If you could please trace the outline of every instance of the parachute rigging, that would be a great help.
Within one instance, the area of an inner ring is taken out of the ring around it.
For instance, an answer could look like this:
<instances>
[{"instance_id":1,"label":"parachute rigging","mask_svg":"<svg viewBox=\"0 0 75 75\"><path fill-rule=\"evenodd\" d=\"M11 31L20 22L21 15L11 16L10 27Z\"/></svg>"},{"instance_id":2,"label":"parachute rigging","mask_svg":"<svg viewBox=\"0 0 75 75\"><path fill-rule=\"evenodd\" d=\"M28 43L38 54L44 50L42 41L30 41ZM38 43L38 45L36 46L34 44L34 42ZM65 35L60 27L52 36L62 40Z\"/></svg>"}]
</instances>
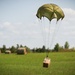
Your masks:
<instances>
[{"instance_id":1,"label":"parachute rigging","mask_svg":"<svg viewBox=\"0 0 75 75\"><path fill-rule=\"evenodd\" d=\"M54 19L58 20L57 21L57 22L61 19L62 21L65 16L63 11L58 5L54 4L45 4L40 7L39 8L36 15L38 19L39 18L41 21L42 17L46 17L50 22ZM50 31L50 24L49 26L48 30L49 28L48 39L47 37L48 41L48 45L49 45ZM54 39L55 32L57 29L55 29L51 43L53 42L53 37ZM46 56L47 58L48 56L48 51ZM47 64L46 61L45 64ZM49 63L48 62L48 64L49 64Z\"/></svg>"},{"instance_id":2,"label":"parachute rigging","mask_svg":"<svg viewBox=\"0 0 75 75\"><path fill-rule=\"evenodd\" d=\"M49 21L53 21L51 20L56 19L58 23L58 21L61 19L62 21L65 16L63 11L58 5L54 4L50 3L52 4L45 4L40 7L39 8L37 11L37 15L36 13L37 19L38 17L41 21L42 17L46 17ZM48 31L49 29L48 38L47 38L49 42L50 32L50 25L49 27ZM53 34L53 36L54 36L54 35ZM48 43L48 45L49 45L49 44Z\"/></svg>"}]
</instances>

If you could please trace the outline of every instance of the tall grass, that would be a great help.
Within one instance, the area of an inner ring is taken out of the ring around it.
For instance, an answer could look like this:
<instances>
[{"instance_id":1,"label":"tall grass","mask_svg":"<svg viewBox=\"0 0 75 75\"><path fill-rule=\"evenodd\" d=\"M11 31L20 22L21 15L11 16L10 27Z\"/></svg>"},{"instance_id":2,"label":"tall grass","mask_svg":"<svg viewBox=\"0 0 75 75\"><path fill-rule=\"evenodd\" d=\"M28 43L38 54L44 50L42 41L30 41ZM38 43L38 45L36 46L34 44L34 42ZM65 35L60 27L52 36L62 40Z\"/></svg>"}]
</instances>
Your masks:
<instances>
[{"instance_id":1,"label":"tall grass","mask_svg":"<svg viewBox=\"0 0 75 75\"><path fill-rule=\"evenodd\" d=\"M47 68L43 68L43 59L44 59L46 54L44 53L30 53L26 55L9 54L0 54L0 75L75 75L75 52L59 52L57 53L49 53L49 58L51 59L51 63L49 67Z\"/></svg>"}]
</instances>

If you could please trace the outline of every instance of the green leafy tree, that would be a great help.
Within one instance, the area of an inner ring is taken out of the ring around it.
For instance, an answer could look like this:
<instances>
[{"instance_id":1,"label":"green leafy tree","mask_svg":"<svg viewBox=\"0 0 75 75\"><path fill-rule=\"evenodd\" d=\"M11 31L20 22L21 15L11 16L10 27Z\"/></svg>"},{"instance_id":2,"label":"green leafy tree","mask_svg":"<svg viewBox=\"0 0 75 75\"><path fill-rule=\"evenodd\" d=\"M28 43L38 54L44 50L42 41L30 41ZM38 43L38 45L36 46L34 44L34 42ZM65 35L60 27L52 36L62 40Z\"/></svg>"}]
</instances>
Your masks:
<instances>
[{"instance_id":1,"label":"green leafy tree","mask_svg":"<svg viewBox=\"0 0 75 75\"><path fill-rule=\"evenodd\" d=\"M13 45L10 49L12 53L15 53L17 49L16 49Z\"/></svg>"},{"instance_id":2,"label":"green leafy tree","mask_svg":"<svg viewBox=\"0 0 75 75\"><path fill-rule=\"evenodd\" d=\"M23 47L23 45L20 45L20 47Z\"/></svg>"},{"instance_id":3,"label":"green leafy tree","mask_svg":"<svg viewBox=\"0 0 75 75\"><path fill-rule=\"evenodd\" d=\"M46 50L44 45L41 50L41 52L45 52Z\"/></svg>"},{"instance_id":4,"label":"green leafy tree","mask_svg":"<svg viewBox=\"0 0 75 75\"><path fill-rule=\"evenodd\" d=\"M3 45L3 47L1 51L3 54L6 50L6 45Z\"/></svg>"},{"instance_id":5,"label":"green leafy tree","mask_svg":"<svg viewBox=\"0 0 75 75\"><path fill-rule=\"evenodd\" d=\"M69 49L69 44L66 40L64 47L65 49Z\"/></svg>"},{"instance_id":6,"label":"green leafy tree","mask_svg":"<svg viewBox=\"0 0 75 75\"><path fill-rule=\"evenodd\" d=\"M36 51L35 47L34 49L33 47L32 52L35 53Z\"/></svg>"},{"instance_id":7,"label":"green leafy tree","mask_svg":"<svg viewBox=\"0 0 75 75\"><path fill-rule=\"evenodd\" d=\"M54 51L58 52L60 48L58 43L57 43L54 48Z\"/></svg>"},{"instance_id":8,"label":"green leafy tree","mask_svg":"<svg viewBox=\"0 0 75 75\"><path fill-rule=\"evenodd\" d=\"M17 50L19 48L19 44L17 44Z\"/></svg>"}]
</instances>

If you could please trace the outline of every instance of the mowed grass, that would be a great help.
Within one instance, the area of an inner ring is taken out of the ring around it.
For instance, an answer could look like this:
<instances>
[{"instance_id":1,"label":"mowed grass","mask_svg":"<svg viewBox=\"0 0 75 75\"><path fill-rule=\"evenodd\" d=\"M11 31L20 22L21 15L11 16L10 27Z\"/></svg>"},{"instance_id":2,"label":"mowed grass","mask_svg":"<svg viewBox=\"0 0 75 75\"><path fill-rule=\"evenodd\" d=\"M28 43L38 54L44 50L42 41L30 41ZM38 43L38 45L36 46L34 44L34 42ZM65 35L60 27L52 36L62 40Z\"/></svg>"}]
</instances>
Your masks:
<instances>
[{"instance_id":1,"label":"mowed grass","mask_svg":"<svg viewBox=\"0 0 75 75\"><path fill-rule=\"evenodd\" d=\"M54 53L49 53L49 58L51 59L51 63L49 67L48 68L44 68L43 65L43 61L46 55L46 53L30 53L26 55L9 54L0 54L0 75L75 75L75 52L56 52Z\"/></svg>"}]
</instances>

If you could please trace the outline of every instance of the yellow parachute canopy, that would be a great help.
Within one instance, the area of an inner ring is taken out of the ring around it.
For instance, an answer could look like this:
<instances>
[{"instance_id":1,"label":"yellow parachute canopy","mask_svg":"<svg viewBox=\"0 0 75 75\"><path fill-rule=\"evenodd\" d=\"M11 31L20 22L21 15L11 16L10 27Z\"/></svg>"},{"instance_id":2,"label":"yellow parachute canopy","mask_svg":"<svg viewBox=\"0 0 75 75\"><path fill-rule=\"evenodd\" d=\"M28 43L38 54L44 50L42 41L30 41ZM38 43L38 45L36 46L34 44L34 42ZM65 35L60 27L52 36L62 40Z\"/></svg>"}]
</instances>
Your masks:
<instances>
[{"instance_id":1,"label":"yellow parachute canopy","mask_svg":"<svg viewBox=\"0 0 75 75\"><path fill-rule=\"evenodd\" d=\"M41 6L38 10L36 16L41 19L43 17L45 17L49 19L50 21L55 18L57 19L57 22L60 18L62 20L64 17L65 16L63 11L62 10L58 5L54 4L45 4Z\"/></svg>"}]
</instances>

